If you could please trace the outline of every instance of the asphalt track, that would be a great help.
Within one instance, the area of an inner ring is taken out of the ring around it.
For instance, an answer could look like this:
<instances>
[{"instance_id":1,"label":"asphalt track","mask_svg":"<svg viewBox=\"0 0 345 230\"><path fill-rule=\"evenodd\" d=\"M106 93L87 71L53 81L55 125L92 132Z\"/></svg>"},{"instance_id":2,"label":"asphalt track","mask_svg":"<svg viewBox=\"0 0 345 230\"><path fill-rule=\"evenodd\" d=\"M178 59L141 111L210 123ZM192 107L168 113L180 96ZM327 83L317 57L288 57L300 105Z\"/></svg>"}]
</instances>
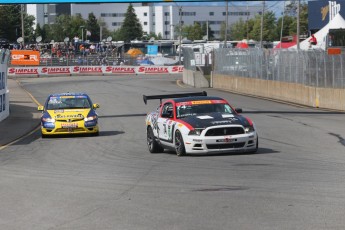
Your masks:
<instances>
[{"instance_id":1,"label":"asphalt track","mask_svg":"<svg viewBox=\"0 0 345 230\"><path fill-rule=\"evenodd\" d=\"M207 94L224 97L235 107L243 107L244 115L250 117L256 123L260 139L260 148L257 154L190 155L181 158L169 151L159 154L151 154L147 151L145 128L145 114L158 106L158 101L149 101L147 106L143 103L142 95L200 91L199 89L177 86L176 81L182 76L94 76L35 78L20 78L21 85L42 104L49 93L79 91L86 92L101 106L99 110L101 131L99 137L68 137L41 139L38 131L0 151L0 229L12 230L99 229L139 230L166 229L172 230L265 229L345 229L345 114L301 107L208 89Z\"/></svg>"}]
</instances>

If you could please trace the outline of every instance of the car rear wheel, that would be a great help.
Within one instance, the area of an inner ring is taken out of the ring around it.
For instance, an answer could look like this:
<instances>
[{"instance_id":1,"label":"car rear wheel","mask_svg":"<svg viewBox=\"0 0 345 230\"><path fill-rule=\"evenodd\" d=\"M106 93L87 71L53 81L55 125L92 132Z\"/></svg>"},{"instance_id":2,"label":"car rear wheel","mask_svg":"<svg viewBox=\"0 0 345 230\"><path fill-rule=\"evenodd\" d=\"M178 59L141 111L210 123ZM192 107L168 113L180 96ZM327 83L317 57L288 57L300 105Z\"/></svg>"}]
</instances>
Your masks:
<instances>
[{"instance_id":1,"label":"car rear wheel","mask_svg":"<svg viewBox=\"0 0 345 230\"><path fill-rule=\"evenodd\" d=\"M153 131L151 127L148 127L147 130L147 142L148 148L151 153L156 153L163 152L164 150L164 149L156 140Z\"/></svg>"},{"instance_id":2,"label":"car rear wheel","mask_svg":"<svg viewBox=\"0 0 345 230\"><path fill-rule=\"evenodd\" d=\"M183 138L181 133L178 129L175 133L175 148L177 156L182 156L186 154L185 149Z\"/></svg>"}]
</instances>

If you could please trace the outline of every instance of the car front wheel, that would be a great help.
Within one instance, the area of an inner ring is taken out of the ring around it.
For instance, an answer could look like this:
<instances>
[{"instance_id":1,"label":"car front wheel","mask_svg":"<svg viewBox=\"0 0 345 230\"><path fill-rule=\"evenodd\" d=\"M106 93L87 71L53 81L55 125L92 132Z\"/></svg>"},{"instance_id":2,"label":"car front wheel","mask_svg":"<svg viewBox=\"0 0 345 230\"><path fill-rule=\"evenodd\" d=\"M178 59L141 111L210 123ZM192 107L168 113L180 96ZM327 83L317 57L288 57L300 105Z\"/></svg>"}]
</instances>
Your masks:
<instances>
[{"instance_id":1,"label":"car front wheel","mask_svg":"<svg viewBox=\"0 0 345 230\"><path fill-rule=\"evenodd\" d=\"M175 133L175 148L177 156L182 156L186 154L185 149L183 138L181 133L178 129Z\"/></svg>"},{"instance_id":2,"label":"car front wheel","mask_svg":"<svg viewBox=\"0 0 345 230\"><path fill-rule=\"evenodd\" d=\"M147 130L147 142L148 148L151 153L156 153L163 152L164 150L164 148L156 141L153 131L151 127L148 127Z\"/></svg>"}]
</instances>

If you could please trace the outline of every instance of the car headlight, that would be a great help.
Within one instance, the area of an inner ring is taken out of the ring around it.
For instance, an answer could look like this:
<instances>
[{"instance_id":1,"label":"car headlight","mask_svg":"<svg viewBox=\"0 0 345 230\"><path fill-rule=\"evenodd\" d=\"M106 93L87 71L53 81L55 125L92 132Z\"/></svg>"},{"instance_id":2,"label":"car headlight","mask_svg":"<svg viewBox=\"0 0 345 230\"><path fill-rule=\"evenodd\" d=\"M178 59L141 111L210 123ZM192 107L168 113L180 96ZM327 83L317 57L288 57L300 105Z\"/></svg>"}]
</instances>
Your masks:
<instances>
[{"instance_id":1,"label":"car headlight","mask_svg":"<svg viewBox=\"0 0 345 230\"><path fill-rule=\"evenodd\" d=\"M84 121L92 121L97 119L97 116L91 116L84 118Z\"/></svg>"},{"instance_id":2,"label":"car headlight","mask_svg":"<svg viewBox=\"0 0 345 230\"><path fill-rule=\"evenodd\" d=\"M247 126L249 127L245 127L245 132L248 133L254 132L255 130L253 126Z\"/></svg>"},{"instance_id":3,"label":"car headlight","mask_svg":"<svg viewBox=\"0 0 345 230\"><path fill-rule=\"evenodd\" d=\"M188 135L200 136L203 130L204 129L193 129L195 130L191 130Z\"/></svg>"},{"instance_id":4,"label":"car headlight","mask_svg":"<svg viewBox=\"0 0 345 230\"><path fill-rule=\"evenodd\" d=\"M49 118L43 117L42 120L44 122L53 122L54 124L55 120L54 118Z\"/></svg>"}]
</instances>

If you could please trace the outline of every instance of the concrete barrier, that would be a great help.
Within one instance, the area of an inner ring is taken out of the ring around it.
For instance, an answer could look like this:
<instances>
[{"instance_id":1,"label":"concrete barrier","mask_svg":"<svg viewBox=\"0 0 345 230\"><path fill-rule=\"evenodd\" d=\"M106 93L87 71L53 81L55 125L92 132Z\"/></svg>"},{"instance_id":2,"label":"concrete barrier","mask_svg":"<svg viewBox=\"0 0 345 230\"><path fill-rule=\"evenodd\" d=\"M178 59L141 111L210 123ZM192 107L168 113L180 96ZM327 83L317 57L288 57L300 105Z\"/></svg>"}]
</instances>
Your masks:
<instances>
[{"instance_id":1,"label":"concrete barrier","mask_svg":"<svg viewBox=\"0 0 345 230\"><path fill-rule=\"evenodd\" d=\"M9 116L9 92L7 84L7 66L9 55L9 51L7 50L2 49L1 51L0 49L0 122L5 119Z\"/></svg>"},{"instance_id":2,"label":"concrete barrier","mask_svg":"<svg viewBox=\"0 0 345 230\"><path fill-rule=\"evenodd\" d=\"M216 74L212 74L212 86L215 88L240 93L263 97L273 99L314 107L315 107L345 111L345 89L321 88L306 86L301 84L268 80L232 76Z\"/></svg>"},{"instance_id":3,"label":"concrete barrier","mask_svg":"<svg viewBox=\"0 0 345 230\"><path fill-rule=\"evenodd\" d=\"M183 72L183 83L194 87L197 88L206 88L210 87L209 81L203 76L201 72L184 69Z\"/></svg>"}]
</instances>

